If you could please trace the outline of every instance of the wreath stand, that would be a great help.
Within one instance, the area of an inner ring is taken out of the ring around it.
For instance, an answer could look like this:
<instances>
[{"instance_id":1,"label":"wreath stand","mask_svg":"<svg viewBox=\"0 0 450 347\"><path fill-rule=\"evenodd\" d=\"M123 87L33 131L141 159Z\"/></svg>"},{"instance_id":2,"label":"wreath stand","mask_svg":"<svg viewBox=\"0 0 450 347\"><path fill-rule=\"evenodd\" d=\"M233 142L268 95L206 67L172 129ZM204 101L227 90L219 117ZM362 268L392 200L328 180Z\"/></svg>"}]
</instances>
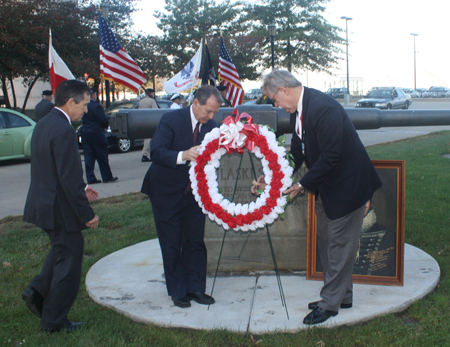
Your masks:
<instances>
[{"instance_id":1,"label":"wreath stand","mask_svg":"<svg viewBox=\"0 0 450 347\"><path fill-rule=\"evenodd\" d=\"M275 272L276 276L281 299L282 305L285 309L288 320L289 320L288 310L281 281L280 275L273 246L268 225L266 224L265 226L267 238L270 249ZM224 230L224 233L219 254L212 287L211 294L212 295L214 289L219 267L226 236L229 230ZM239 164L238 171L232 197L230 201L233 201L235 195L240 174L240 170L244 154L242 154ZM248 230L248 234L240 252L237 257L233 257L227 258L234 260L240 260L240 257L246 246L249 238L252 232ZM252 156L250 152L246 150L248 153L250 161L252 168L252 172L255 180L257 179L256 172ZM256 292L259 275L257 275L256 282L254 288L254 294ZM253 295L251 306L252 311L255 296ZM209 305L208 308L209 311Z\"/></svg>"}]
</instances>

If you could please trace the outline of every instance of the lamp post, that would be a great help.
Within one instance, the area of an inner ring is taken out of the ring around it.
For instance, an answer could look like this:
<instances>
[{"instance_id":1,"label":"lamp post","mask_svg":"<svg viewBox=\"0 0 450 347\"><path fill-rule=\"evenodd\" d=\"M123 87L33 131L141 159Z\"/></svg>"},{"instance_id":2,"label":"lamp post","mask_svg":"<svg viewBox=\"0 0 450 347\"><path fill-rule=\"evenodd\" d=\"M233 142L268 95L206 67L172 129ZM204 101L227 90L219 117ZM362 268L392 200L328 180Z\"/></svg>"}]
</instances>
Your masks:
<instances>
[{"instance_id":1,"label":"lamp post","mask_svg":"<svg viewBox=\"0 0 450 347\"><path fill-rule=\"evenodd\" d=\"M344 16L342 16L341 19L345 19L346 21L346 53L347 71L347 91L345 100L345 104L348 104L349 102L349 69L348 50L348 21L351 20L352 20L352 18Z\"/></svg>"},{"instance_id":2,"label":"lamp post","mask_svg":"<svg viewBox=\"0 0 450 347\"><path fill-rule=\"evenodd\" d=\"M413 33L409 34L412 35L414 40L414 90L416 90L416 54L415 41L415 37L419 35L414 33Z\"/></svg>"},{"instance_id":3,"label":"lamp post","mask_svg":"<svg viewBox=\"0 0 450 347\"><path fill-rule=\"evenodd\" d=\"M276 28L275 24L269 24L268 27L269 34L271 38L271 62L272 70L274 70L274 37L276 33Z\"/></svg>"}]
</instances>

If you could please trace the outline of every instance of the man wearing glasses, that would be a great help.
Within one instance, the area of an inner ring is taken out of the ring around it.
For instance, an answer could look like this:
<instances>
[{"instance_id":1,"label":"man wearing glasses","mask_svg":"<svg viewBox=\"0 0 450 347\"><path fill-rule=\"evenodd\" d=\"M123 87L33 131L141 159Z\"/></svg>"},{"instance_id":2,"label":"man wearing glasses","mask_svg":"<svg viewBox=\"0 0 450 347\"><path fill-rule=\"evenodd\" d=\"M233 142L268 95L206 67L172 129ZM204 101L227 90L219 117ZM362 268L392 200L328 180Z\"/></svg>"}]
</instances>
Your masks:
<instances>
[{"instance_id":1,"label":"man wearing glasses","mask_svg":"<svg viewBox=\"0 0 450 347\"><path fill-rule=\"evenodd\" d=\"M291 200L300 193L306 190L316 195L317 233L318 251L323 268L324 284L320 292L321 300L309 303L308 308L312 310L304 319L303 323L308 325L321 323L338 314L339 308L351 308L353 301L352 275L366 203L381 186L381 182L363 145L344 108L333 98L317 90L305 87L289 71L275 70L266 76L262 87L276 107L281 107L291 114L290 121L292 132L291 152L295 161L295 169L299 169L304 161L309 170L301 179L283 193L290 194ZM259 177L252 188L252 193L264 187L264 177Z\"/></svg>"}]
</instances>

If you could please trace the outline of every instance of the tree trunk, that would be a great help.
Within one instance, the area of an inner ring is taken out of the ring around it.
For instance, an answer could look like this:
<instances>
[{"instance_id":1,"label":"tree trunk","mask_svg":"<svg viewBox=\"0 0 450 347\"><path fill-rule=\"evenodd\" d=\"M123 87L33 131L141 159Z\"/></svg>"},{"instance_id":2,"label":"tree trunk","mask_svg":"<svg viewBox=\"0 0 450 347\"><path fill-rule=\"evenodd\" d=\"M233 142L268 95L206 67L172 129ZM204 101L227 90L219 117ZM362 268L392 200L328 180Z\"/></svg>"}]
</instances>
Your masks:
<instances>
[{"instance_id":1,"label":"tree trunk","mask_svg":"<svg viewBox=\"0 0 450 347\"><path fill-rule=\"evenodd\" d=\"M287 68L290 73L292 69L291 52L291 47L290 40L288 37L287 44Z\"/></svg>"},{"instance_id":2,"label":"tree trunk","mask_svg":"<svg viewBox=\"0 0 450 347\"><path fill-rule=\"evenodd\" d=\"M3 77L1 77L2 88L4 99L6 109L7 108L11 108L11 104L10 104L8 92L7 87L7 80Z\"/></svg>"},{"instance_id":3,"label":"tree trunk","mask_svg":"<svg viewBox=\"0 0 450 347\"><path fill-rule=\"evenodd\" d=\"M13 81L13 80L10 76L9 79L11 87L11 91L13 99L13 107L11 108L16 109L17 105L17 101L16 97L15 92Z\"/></svg>"},{"instance_id":4,"label":"tree trunk","mask_svg":"<svg viewBox=\"0 0 450 347\"><path fill-rule=\"evenodd\" d=\"M26 97L25 97L21 112L24 113L25 111L26 105L29 98L29 96L33 87L37 81L40 77L40 74L38 74L34 79L29 87L27 91Z\"/></svg>"},{"instance_id":5,"label":"tree trunk","mask_svg":"<svg viewBox=\"0 0 450 347\"><path fill-rule=\"evenodd\" d=\"M105 86L106 100L105 109L109 107L111 105L110 92L110 85L109 80L105 80Z\"/></svg>"}]
</instances>

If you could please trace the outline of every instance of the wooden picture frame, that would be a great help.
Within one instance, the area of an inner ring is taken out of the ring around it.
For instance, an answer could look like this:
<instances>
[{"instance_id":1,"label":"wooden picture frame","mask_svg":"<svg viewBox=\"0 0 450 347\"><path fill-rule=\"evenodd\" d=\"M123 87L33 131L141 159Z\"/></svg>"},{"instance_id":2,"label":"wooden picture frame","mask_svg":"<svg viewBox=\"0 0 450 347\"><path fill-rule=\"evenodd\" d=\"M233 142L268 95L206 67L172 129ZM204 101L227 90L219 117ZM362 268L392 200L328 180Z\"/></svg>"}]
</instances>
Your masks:
<instances>
[{"instance_id":1,"label":"wooden picture frame","mask_svg":"<svg viewBox=\"0 0 450 347\"><path fill-rule=\"evenodd\" d=\"M388 285L403 285L404 265L404 237L405 215L405 161L391 160L372 160L374 165L384 185L375 192L372 201L372 210L365 219L360 238L358 254L353 271L353 283ZM309 194L308 201L307 265L306 277L310 280L323 280L323 276L320 261L317 250L317 242L315 204L315 198L314 194Z\"/></svg>"}]
</instances>

